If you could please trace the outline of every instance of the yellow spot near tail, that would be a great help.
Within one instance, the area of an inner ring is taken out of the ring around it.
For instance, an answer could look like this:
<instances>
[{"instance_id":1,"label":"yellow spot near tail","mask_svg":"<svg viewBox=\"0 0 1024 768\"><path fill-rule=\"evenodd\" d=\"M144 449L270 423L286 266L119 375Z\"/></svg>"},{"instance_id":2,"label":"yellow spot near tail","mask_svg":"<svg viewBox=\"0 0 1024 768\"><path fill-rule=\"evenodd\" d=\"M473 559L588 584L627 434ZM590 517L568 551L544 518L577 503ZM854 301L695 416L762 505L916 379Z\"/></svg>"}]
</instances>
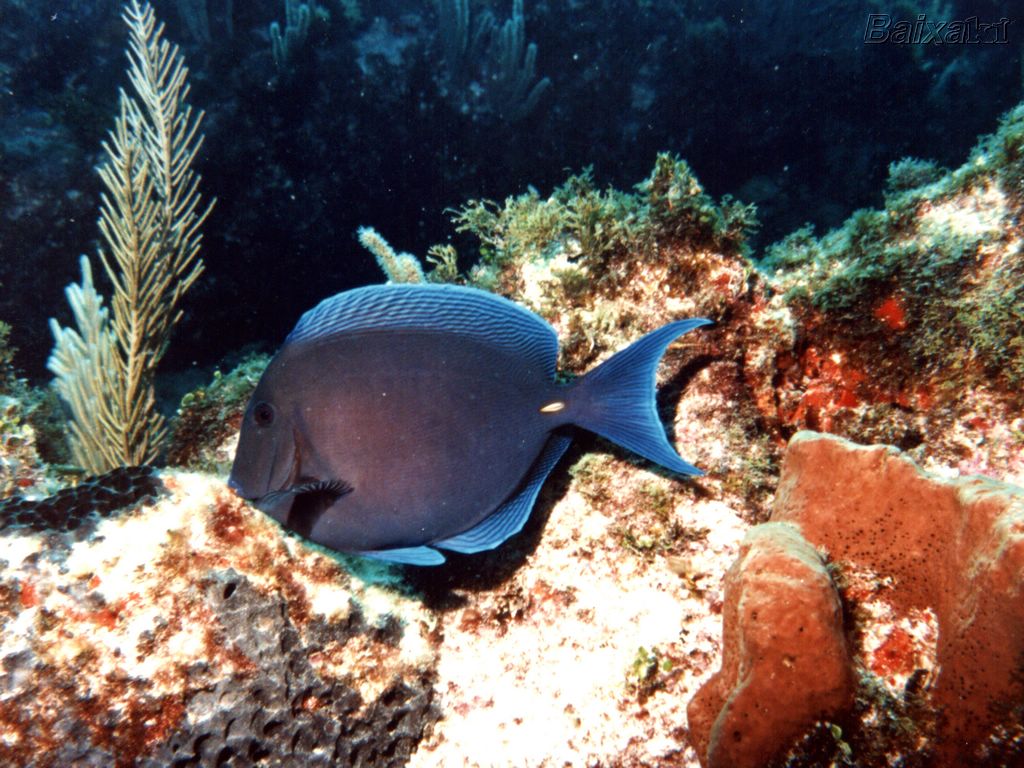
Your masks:
<instances>
[{"instance_id":1,"label":"yellow spot near tail","mask_svg":"<svg viewBox=\"0 0 1024 768\"><path fill-rule=\"evenodd\" d=\"M560 411L565 408L565 403L562 401L555 401L544 406L540 408L540 413L555 413Z\"/></svg>"}]
</instances>

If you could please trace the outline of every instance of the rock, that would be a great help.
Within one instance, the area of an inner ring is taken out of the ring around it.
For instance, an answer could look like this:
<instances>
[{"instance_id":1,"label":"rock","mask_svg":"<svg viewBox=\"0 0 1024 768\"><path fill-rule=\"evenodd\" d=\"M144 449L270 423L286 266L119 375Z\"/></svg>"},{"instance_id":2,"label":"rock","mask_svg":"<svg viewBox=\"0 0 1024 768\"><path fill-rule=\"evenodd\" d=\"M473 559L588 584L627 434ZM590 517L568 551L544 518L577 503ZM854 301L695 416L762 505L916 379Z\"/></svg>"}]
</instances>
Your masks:
<instances>
[{"instance_id":1,"label":"rock","mask_svg":"<svg viewBox=\"0 0 1024 768\"><path fill-rule=\"evenodd\" d=\"M892 586L873 596L888 604L895 618L878 648L862 647L859 663L883 677L901 662L912 676L916 666L927 672L922 692L939 718L935 735L936 765L970 764L987 757L1011 734L1021 732L1024 703L1024 490L977 476L946 481L927 474L893 448L881 446L862 447L834 437L802 431L789 442L772 520L797 524L808 541L821 548L856 582ZM934 669L924 669L911 654L906 622L934 613L937 632ZM868 602L863 592L847 589L845 596L855 616L856 603ZM871 618L864 616L860 630L865 639L872 636Z\"/></svg>"},{"instance_id":2,"label":"rock","mask_svg":"<svg viewBox=\"0 0 1024 768\"><path fill-rule=\"evenodd\" d=\"M571 486L552 508L541 532L533 526L487 559L468 557L417 575L438 594L427 601L439 607L439 633L443 633L434 685L442 718L411 759L410 768L505 765L526 768L563 768L567 766L665 766L697 768L698 760L687 739L685 703L710 671L719 646L718 584L742 537L742 522L725 504L703 501L666 512L687 528L713 529L710 537L699 536L679 554L686 576L670 567L670 559L656 553L626 549L621 531L641 512L640 502L630 497L649 473L618 460L602 486L616 497L595 503Z\"/></svg>"},{"instance_id":3,"label":"rock","mask_svg":"<svg viewBox=\"0 0 1024 768\"><path fill-rule=\"evenodd\" d=\"M843 631L840 600L821 556L801 537L796 527L783 523L768 523L752 528L741 545L739 557L725 577L724 652L722 667L701 689L688 706L691 738L706 767L755 768L800 736L817 720L842 710L850 703L853 691L852 667Z\"/></svg>"},{"instance_id":4,"label":"rock","mask_svg":"<svg viewBox=\"0 0 1024 768\"><path fill-rule=\"evenodd\" d=\"M436 662L432 617L419 603L403 594L386 568L362 564L346 572L337 561L282 535L280 528L233 496L218 479L178 472L159 473L167 492L155 501L94 520L86 537L33 529L30 520L0 532L0 764L14 766L72 765L201 766L393 766L404 765L438 714L431 681ZM85 486L75 499L94 498L97 491ZM31 514L33 507L21 505L19 515Z\"/></svg>"},{"instance_id":5,"label":"rock","mask_svg":"<svg viewBox=\"0 0 1024 768\"><path fill-rule=\"evenodd\" d=\"M507 764L535 768L575 765L667 765L695 768L684 704L708 674L719 649L719 581L747 527L733 510L718 500L677 498L666 491L669 481L621 459L599 454L542 495L541 508L522 535L489 556L458 556L439 569L403 569L357 558L333 557L308 545L238 499L214 476L166 470L156 473L166 490L155 499L94 517L71 533L32 529L31 521L0 531L0 765L44 767L38 755L50 755L54 766L272 765L277 766L435 766Z\"/></svg>"}]
</instances>

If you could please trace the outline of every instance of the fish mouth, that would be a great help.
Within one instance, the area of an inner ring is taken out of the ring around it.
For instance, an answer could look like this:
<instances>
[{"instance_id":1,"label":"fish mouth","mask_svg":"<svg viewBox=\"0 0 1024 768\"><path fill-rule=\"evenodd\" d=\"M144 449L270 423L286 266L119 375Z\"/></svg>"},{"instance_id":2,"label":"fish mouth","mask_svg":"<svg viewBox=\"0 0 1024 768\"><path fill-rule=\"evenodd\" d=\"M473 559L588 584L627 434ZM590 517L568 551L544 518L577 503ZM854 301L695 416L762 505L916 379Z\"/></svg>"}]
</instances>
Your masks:
<instances>
[{"instance_id":1,"label":"fish mouth","mask_svg":"<svg viewBox=\"0 0 1024 768\"><path fill-rule=\"evenodd\" d=\"M316 481L301 477L301 445L298 431L293 428L292 433L290 464L287 474L283 479L282 487L276 490L268 490L261 494L244 495L240 486L233 478L229 479L229 486L233 488L239 496L275 519L282 522L286 519L293 500L297 495L313 488ZM280 443L275 441L271 463L271 470L266 485L270 486L277 475L278 460L283 457Z\"/></svg>"},{"instance_id":2,"label":"fish mouth","mask_svg":"<svg viewBox=\"0 0 1024 768\"><path fill-rule=\"evenodd\" d=\"M244 500L252 502L257 497L246 496L240 483L233 477L229 477L227 484L230 489L235 495Z\"/></svg>"}]
</instances>

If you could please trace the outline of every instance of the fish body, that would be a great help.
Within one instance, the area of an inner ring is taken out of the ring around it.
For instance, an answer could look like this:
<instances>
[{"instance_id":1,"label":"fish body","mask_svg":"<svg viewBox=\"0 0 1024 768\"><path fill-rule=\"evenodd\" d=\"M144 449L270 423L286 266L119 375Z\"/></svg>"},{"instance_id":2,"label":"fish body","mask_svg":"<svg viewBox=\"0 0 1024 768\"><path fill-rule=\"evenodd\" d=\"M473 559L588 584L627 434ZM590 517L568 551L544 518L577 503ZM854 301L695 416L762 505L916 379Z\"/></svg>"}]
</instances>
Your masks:
<instances>
[{"instance_id":1,"label":"fish body","mask_svg":"<svg viewBox=\"0 0 1024 768\"><path fill-rule=\"evenodd\" d=\"M329 298L305 315L265 371L247 407L230 480L233 489L286 526L330 549L422 565L443 562L439 549L472 552L493 548L523 527L542 483L570 442L567 430L572 424L596 431L678 472L699 474L668 445L654 406L654 371L665 347L674 337L708 321L688 320L666 326L633 361L617 356L569 386L556 383L557 338L551 326L533 313L501 297L471 288L430 285L388 285L357 289Z\"/></svg>"}]
</instances>

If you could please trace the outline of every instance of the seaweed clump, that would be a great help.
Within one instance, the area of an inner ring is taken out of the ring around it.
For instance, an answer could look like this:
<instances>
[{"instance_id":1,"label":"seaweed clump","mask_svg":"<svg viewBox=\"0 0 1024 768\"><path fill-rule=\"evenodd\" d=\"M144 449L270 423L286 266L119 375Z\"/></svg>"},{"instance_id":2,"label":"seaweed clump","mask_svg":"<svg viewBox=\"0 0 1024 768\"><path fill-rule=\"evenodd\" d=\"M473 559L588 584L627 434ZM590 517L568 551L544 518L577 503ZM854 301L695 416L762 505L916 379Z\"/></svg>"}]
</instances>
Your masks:
<instances>
[{"instance_id":1,"label":"seaweed clump","mask_svg":"<svg viewBox=\"0 0 1024 768\"><path fill-rule=\"evenodd\" d=\"M891 364L883 374L894 388L904 388L908 379L927 385L944 378L952 387L993 381L1009 392L1024 382L1024 263L1020 256L1020 223L1024 199L1024 107L1007 114L995 134L982 138L965 165L951 173L927 161L906 158L891 164L884 208L859 210L841 227L819 238L806 226L770 248L762 265L791 304L838 336L869 345L863 355L879 349L888 350Z\"/></svg>"},{"instance_id":2,"label":"seaweed clump","mask_svg":"<svg viewBox=\"0 0 1024 768\"><path fill-rule=\"evenodd\" d=\"M253 354L246 357L226 375L216 370L210 383L193 390L183 397L174 420L166 458L168 465L222 474L229 468L233 451L226 443L238 433L245 406L269 360L266 354Z\"/></svg>"},{"instance_id":3,"label":"seaweed clump","mask_svg":"<svg viewBox=\"0 0 1024 768\"><path fill-rule=\"evenodd\" d=\"M532 187L527 193L507 199L502 207L488 200L472 200L454 212L453 221L458 231L472 233L481 241L480 262L473 271L472 280L484 287L500 287L500 274L514 264L537 258L551 258L564 249L574 261L586 266L605 263L623 254L651 258L666 240L747 253L747 237L757 229L756 208L726 196L717 204L704 190L686 161L668 153L658 154L652 174L630 193L611 188L598 190L590 167L568 178L545 200Z\"/></svg>"}]
</instances>

